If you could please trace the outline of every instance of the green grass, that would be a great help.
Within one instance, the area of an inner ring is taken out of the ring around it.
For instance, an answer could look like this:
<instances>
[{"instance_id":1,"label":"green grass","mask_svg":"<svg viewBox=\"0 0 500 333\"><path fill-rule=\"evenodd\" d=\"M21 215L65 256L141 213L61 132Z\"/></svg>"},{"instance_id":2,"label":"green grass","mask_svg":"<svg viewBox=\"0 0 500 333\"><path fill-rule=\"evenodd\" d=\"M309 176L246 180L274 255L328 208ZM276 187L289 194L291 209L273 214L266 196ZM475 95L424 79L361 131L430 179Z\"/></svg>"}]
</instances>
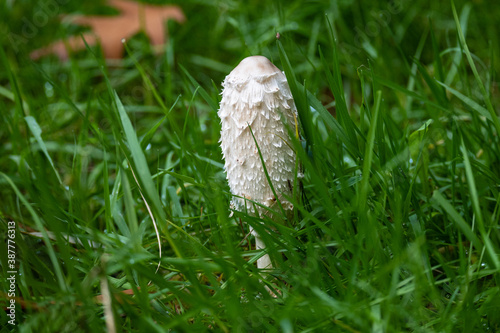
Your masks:
<instances>
[{"instance_id":1,"label":"green grass","mask_svg":"<svg viewBox=\"0 0 500 333\"><path fill-rule=\"evenodd\" d=\"M403 332L500 332L500 137L498 77L500 50L498 42L500 7L490 1L428 3L422 0L393 2L377 1L256 1L254 5L227 0L205 1L177 1L187 16L186 24L169 23L170 41L159 55L153 52L145 35L139 33L127 42L128 51L122 61L105 61L95 47L74 54L64 63L51 55L32 62L30 52L54 39L79 32L78 28L60 24L54 12L42 21L38 1L4 2L0 9L0 97L0 216L2 277L8 277L7 229L9 220L16 223L16 327L8 324L7 310L0 313L1 332L97 332L113 329L128 332ZM218 142L220 127L217 112L222 79L244 56L264 54L286 73L298 110L302 137L292 143L304 170L302 198L290 198L297 209L293 220L278 224L236 212L230 217L230 197ZM249 225L261 233L276 267L269 275L258 271L254 263L265 251L253 251ZM102 1L57 5L58 12L103 13ZM9 284L2 278L1 302L5 310ZM27 22L38 22L33 36L25 31ZM278 298L270 297L266 285L280 290Z\"/></svg>"}]
</instances>

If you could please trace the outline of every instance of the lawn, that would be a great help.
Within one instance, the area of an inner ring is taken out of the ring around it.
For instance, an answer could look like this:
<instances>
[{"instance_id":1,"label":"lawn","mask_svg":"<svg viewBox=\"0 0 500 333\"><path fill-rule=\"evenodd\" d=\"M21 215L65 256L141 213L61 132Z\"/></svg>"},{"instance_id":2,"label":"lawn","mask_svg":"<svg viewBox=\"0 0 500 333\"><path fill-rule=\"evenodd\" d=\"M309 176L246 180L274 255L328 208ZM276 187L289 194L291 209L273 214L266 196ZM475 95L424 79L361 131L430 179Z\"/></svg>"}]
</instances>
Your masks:
<instances>
[{"instance_id":1,"label":"lawn","mask_svg":"<svg viewBox=\"0 0 500 333\"><path fill-rule=\"evenodd\" d=\"M500 98L498 78L500 71L500 5L491 0L429 2L424 0L364 1L278 1L186 0L169 2L183 10L184 22L168 21L168 43L153 46L151 32L138 30L126 40L117 58L104 57L105 46L89 43L63 60L53 53L34 58L33 52L59 39L80 38L86 29L61 19L61 14L118 15L103 1L9 0L0 3L0 262L2 267L0 328L6 332L494 332L500 331ZM224 78L245 56L264 55L285 73L298 110L301 136L291 143L303 169L302 194L293 199L294 215L283 223L230 209L231 198L220 147L220 120L217 116ZM270 272L257 269L256 260L268 253L275 266ZM250 226L260 232L268 249L256 250Z\"/></svg>"}]
</instances>

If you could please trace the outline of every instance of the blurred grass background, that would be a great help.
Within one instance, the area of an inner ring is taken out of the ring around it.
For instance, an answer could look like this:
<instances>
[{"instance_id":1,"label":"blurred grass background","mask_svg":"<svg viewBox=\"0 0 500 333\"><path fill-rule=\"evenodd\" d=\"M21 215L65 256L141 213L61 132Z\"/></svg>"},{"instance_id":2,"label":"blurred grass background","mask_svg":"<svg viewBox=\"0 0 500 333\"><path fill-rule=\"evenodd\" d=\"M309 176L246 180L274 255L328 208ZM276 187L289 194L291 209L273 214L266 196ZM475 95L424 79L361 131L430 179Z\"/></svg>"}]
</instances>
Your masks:
<instances>
[{"instance_id":1,"label":"blurred grass background","mask_svg":"<svg viewBox=\"0 0 500 333\"><path fill-rule=\"evenodd\" d=\"M60 22L59 14L116 14L102 1L16 1L0 3L0 227L6 239L8 221L16 221L17 289L17 326L7 325L7 311L0 312L2 329L24 332L97 332L101 331L152 332L335 332L495 332L500 330L499 270L500 158L498 106L499 30L500 5L493 1L311 1L177 1L188 19L183 24L168 22L169 41L159 53L153 50L144 32L127 40L128 51L121 60L103 60L98 47L72 54L67 62L50 55L33 61L29 53L57 39L83 32L82 28ZM243 57L261 53L286 72L299 111L303 138L293 144L304 167L304 192L293 220L282 226L238 213L229 218L229 195L218 142L220 126L217 111L222 80ZM257 270L254 263L264 252L252 250L248 224L261 231L276 268L269 276ZM1 246L2 275L7 276L7 246ZM278 297L271 297L264 285L280 289ZM2 300L9 286L2 280ZM272 225L280 232L262 233Z\"/></svg>"}]
</instances>

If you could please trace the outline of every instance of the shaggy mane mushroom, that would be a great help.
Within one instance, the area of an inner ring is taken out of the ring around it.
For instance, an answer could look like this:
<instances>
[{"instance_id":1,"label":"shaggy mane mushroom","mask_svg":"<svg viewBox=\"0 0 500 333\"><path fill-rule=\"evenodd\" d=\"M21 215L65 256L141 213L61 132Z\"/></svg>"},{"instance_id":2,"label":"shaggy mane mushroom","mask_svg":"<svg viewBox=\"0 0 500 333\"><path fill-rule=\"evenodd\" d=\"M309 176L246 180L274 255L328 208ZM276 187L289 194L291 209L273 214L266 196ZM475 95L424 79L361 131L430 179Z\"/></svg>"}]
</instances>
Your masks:
<instances>
[{"instance_id":1,"label":"shaggy mane mushroom","mask_svg":"<svg viewBox=\"0 0 500 333\"><path fill-rule=\"evenodd\" d=\"M287 216L293 211L293 205L284 196L292 197L296 162L296 155L292 147L287 125L294 129L297 117L297 111L285 75L264 56L251 56L242 60L224 80L222 98L218 115L221 120L221 146L225 163L225 169L230 189L233 195L232 208L241 211L247 210L250 214L269 215L269 210L250 201L256 202L272 209L276 209L279 201ZM272 268L270 256L266 255L257 260L257 268ZM264 249L265 245L259 235L251 228L256 240L256 249ZM265 174L262 163L263 161L278 199L275 197ZM262 161L259 155L258 147L262 155Z\"/></svg>"}]
</instances>

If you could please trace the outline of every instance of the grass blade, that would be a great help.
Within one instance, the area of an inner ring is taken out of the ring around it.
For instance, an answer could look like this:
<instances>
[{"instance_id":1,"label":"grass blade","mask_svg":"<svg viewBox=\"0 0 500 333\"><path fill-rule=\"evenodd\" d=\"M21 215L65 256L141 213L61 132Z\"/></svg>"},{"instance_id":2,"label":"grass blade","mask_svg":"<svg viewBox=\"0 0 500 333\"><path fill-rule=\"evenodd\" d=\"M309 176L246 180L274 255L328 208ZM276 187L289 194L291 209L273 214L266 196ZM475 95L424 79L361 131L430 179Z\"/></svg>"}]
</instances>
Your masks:
<instances>
[{"instance_id":1,"label":"grass blade","mask_svg":"<svg viewBox=\"0 0 500 333\"><path fill-rule=\"evenodd\" d=\"M494 248L492 243L489 238L485 230L483 218L480 206L479 201L476 185L473 173L467 150L464 143L462 138L461 145L461 149L464 161L465 169L466 176L469 187L470 196L472 203L473 208L478 225L478 228L486 248L487 258L492 268L499 270L500 264L497 253Z\"/></svg>"},{"instance_id":2,"label":"grass blade","mask_svg":"<svg viewBox=\"0 0 500 333\"><path fill-rule=\"evenodd\" d=\"M46 146L41 136L42 131L36 120L36 119L31 116L26 116L25 118L26 122L34 137L44 154L47 158L60 184L63 185L62 181L52 159L49 154Z\"/></svg>"},{"instance_id":3,"label":"grass blade","mask_svg":"<svg viewBox=\"0 0 500 333\"><path fill-rule=\"evenodd\" d=\"M463 48L471 69L473 73L480 90L483 96L484 101L490 114L490 120L492 120L497 132L497 136L500 132L500 121L494 109L489 96L480 77L471 54L467 45L464 34L461 27L457 13L455 5L453 0L451 2L454 19L461 45Z\"/></svg>"},{"instance_id":4,"label":"grass blade","mask_svg":"<svg viewBox=\"0 0 500 333\"><path fill-rule=\"evenodd\" d=\"M377 91L375 98L375 105L374 105L372 118L367 138L364 158L363 165L362 178L359 189L359 194L357 204L360 208L360 212L364 212L365 210L369 189L369 181L371 172L370 171L373 159L374 154L375 136L380 109L380 105L382 93L381 91Z\"/></svg>"},{"instance_id":5,"label":"grass blade","mask_svg":"<svg viewBox=\"0 0 500 333\"><path fill-rule=\"evenodd\" d=\"M170 245L178 257L182 257L180 251L171 237L166 224L166 216L154 184L152 178L145 156L129 118L118 96L115 91L114 98L126 139L129 145L130 153L134 162L135 170L138 179L141 192L144 192L146 198L152 202L153 212L157 217L157 221L161 221L162 229Z\"/></svg>"},{"instance_id":6,"label":"grass blade","mask_svg":"<svg viewBox=\"0 0 500 333\"><path fill-rule=\"evenodd\" d=\"M485 108L481 106L469 97L464 95L458 91L450 87L444 83L442 82L436 81L437 83L441 85L462 101L471 108L476 111L482 116L491 121L493 121L492 115Z\"/></svg>"},{"instance_id":7,"label":"grass blade","mask_svg":"<svg viewBox=\"0 0 500 333\"><path fill-rule=\"evenodd\" d=\"M54 248L52 244L48 233L44 226L42 221L31 205L17 187L7 175L0 171L0 175L4 177L4 178L14 191L19 199L27 209L36 226L41 234L44 242L47 247L47 251L50 259L52 263L57 280L59 284L59 289L66 291L67 289L66 282L64 278L63 272Z\"/></svg>"},{"instance_id":8,"label":"grass blade","mask_svg":"<svg viewBox=\"0 0 500 333\"><path fill-rule=\"evenodd\" d=\"M439 204L450 217L452 221L456 224L468 240L470 240L478 252L481 253L483 249L483 245L479 238L475 234L469 225L450 203L440 192L436 190L432 196L432 200Z\"/></svg>"}]
</instances>

